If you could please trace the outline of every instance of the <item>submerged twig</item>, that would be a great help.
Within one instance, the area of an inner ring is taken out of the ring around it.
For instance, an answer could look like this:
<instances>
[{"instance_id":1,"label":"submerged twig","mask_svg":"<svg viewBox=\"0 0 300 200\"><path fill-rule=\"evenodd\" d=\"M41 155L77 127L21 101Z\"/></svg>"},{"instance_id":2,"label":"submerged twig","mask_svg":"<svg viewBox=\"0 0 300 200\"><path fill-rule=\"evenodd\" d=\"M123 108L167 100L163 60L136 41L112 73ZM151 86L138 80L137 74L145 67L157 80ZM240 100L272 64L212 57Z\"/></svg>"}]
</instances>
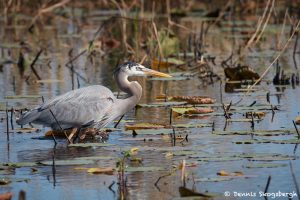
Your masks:
<instances>
[{"instance_id":1,"label":"submerged twig","mask_svg":"<svg viewBox=\"0 0 300 200\"><path fill-rule=\"evenodd\" d=\"M56 169L55 162L56 148L56 143L53 148L52 161L52 169L53 181L53 185L55 188L56 184Z\"/></svg>"},{"instance_id":2,"label":"submerged twig","mask_svg":"<svg viewBox=\"0 0 300 200\"><path fill-rule=\"evenodd\" d=\"M115 183L115 181L111 181L113 182L108 186L108 189L114 193L115 195L115 192L112 188Z\"/></svg>"},{"instance_id":3,"label":"submerged twig","mask_svg":"<svg viewBox=\"0 0 300 200\"><path fill-rule=\"evenodd\" d=\"M41 49L37 54L36 56L30 65L30 67L32 71L38 80L41 80L41 78L35 69L34 66L40 56L43 51L43 49Z\"/></svg>"},{"instance_id":4,"label":"submerged twig","mask_svg":"<svg viewBox=\"0 0 300 200\"><path fill-rule=\"evenodd\" d=\"M300 134L296 125L295 121L293 119L293 123L295 128L298 135L298 139L300 139Z\"/></svg>"},{"instance_id":5,"label":"submerged twig","mask_svg":"<svg viewBox=\"0 0 300 200\"><path fill-rule=\"evenodd\" d=\"M265 187L264 193L267 193L268 191L269 186L271 181L271 176L269 176L267 182L266 186ZM265 196L263 197L267 200L268 199L267 196Z\"/></svg>"},{"instance_id":6,"label":"submerged twig","mask_svg":"<svg viewBox=\"0 0 300 200\"><path fill-rule=\"evenodd\" d=\"M14 112L14 108L12 106L11 110L10 121L11 125L11 129L14 130L13 117Z\"/></svg>"},{"instance_id":7,"label":"submerged twig","mask_svg":"<svg viewBox=\"0 0 300 200\"><path fill-rule=\"evenodd\" d=\"M166 176L171 176L172 174L172 172L169 173L161 176L160 176L154 184L155 187L160 191L159 187L158 186L159 181L163 178L168 177Z\"/></svg>"},{"instance_id":8,"label":"submerged twig","mask_svg":"<svg viewBox=\"0 0 300 200\"><path fill-rule=\"evenodd\" d=\"M275 58L269 65L265 70L261 76L260 77L260 78L255 81L247 90L243 96L238 102L239 103L248 95L253 88L255 86L264 78L269 71L273 65L280 57L286 49L288 46L293 37L298 30L300 24L300 20L298 20L297 24L291 35L288 39L284 46ZM235 105L238 103L233 104Z\"/></svg>"},{"instance_id":9,"label":"submerged twig","mask_svg":"<svg viewBox=\"0 0 300 200\"><path fill-rule=\"evenodd\" d=\"M292 176L295 186L298 198L299 200L300 198L300 189L295 175L292 164L291 162L289 163Z\"/></svg>"},{"instance_id":10,"label":"submerged twig","mask_svg":"<svg viewBox=\"0 0 300 200\"><path fill-rule=\"evenodd\" d=\"M170 109L169 120L169 124L172 125L173 117L173 111L171 107Z\"/></svg>"},{"instance_id":11,"label":"submerged twig","mask_svg":"<svg viewBox=\"0 0 300 200\"><path fill-rule=\"evenodd\" d=\"M296 52L298 44L299 33L297 31L296 35L296 39L294 44L293 53L293 59L295 68L298 69L296 59L296 55L295 57L296 53Z\"/></svg>"},{"instance_id":12,"label":"submerged twig","mask_svg":"<svg viewBox=\"0 0 300 200\"><path fill-rule=\"evenodd\" d=\"M6 127L7 137L7 141L9 141L9 120L8 117L9 119L8 114L8 108L7 110L8 105L6 102Z\"/></svg>"}]
</instances>

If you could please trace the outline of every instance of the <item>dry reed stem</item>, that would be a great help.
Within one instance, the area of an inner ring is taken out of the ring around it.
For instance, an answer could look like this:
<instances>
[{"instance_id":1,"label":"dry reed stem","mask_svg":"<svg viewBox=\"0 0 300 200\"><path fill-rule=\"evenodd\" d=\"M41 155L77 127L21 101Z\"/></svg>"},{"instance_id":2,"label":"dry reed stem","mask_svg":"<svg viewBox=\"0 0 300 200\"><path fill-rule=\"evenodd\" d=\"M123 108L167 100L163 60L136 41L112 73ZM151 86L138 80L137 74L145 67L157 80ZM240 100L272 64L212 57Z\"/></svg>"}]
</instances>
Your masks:
<instances>
[{"instance_id":1,"label":"dry reed stem","mask_svg":"<svg viewBox=\"0 0 300 200\"><path fill-rule=\"evenodd\" d=\"M143 64L146 59L148 56L146 53L141 60L140 63L141 64Z\"/></svg>"},{"instance_id":2,"label":"dry reed stem","mask_svg":"<svg viewBox=\"0 0 300 200\"><path fill-rule=\"evenodd\" d=\"M152 24L154 32L155 37L157 41L160 54L160 57L163 58L164 58L163 52L162 49L158 35L158 33L156 25L154 21L152 21Z\"/></svg>"},{"instance_id":3,"label":"dry reed stem","mask_svg":"<svg viewBox=\"0 0 300 200\"><path fill-rule=\"evenodd\" d=\"M271 0L268 0L268 1L263 14L262 17L259 18L257 27L255 32L248 41L246 45L243 49L238 57L233 63L236 63L239 59L245 55L247 51L253 43L258 34L260 33L260 37L264 29L261 29L261 27L263 23L263 21L265 21L263 27L265 27L268 21L269 20L264 20L267 13ZM270 10L268 15L269 17L272 10L272 6ZM274 4L275 0L272 0L272 5ZM256 45L256 40L255 43Z\"/></svg>"},{"instance_id":4,"label":"dry reed stem","mask_svg":"<svg viewBox=\"0 0 300 200\"><path fill-rule=\"evenodd\" d=\"M252 88L260 82L268 72L273 65L279 58L286 49L288 46L294 35L298 30L300 24L300 20L298 20L297 24L294 30L289 38L282 49L281 50L273 61L266 69L262 75L261 75L259 79L255 81L255 83L248 88L246 93L244 94L247 95L248 95Z\"/></svg>"},{"instance_id":5,"label":"dry reed stem","mask_svg":"<svg viewBox=\"0 0 300 200\"><path fill-rule=\"evenodd\" d=\"M259 18L258 23L258 25L255 32L249 40L246 45L245 49L248 49L251 45L256 37L256 36L259 32L262 24L266 15L269 5L271 0L268 0L268 1L263 14L261 18Z\"/></svg>"},{"instance_id":6,"label":"dry reed stem","mask_svg":"<svg viewBox=\"0 0 300 200\"><path fill-rule=\"evenodd\" d=\"M42 9L38 11L37 15L33 18L31 23L29 27L31 27L39 17L43 14L47 12L50 12L55 9L65 5L66 4L70 2L70 0L64 0L62 1L57 3L51 6L47 7L46 8L46 4L44 5Z\"/></svg>"},{"instance_id":7,"label":"dry reed stem","mask_svg":"<svg viewBox=\"0 0 300 200\"><path fill-rule=\"evenodd\" d=\"M275 0L273 0L272 3L271 7L268 14L267 18L259 35L257 36L255 41L254 44L254 45L258 42L262 35L267 25L270 18L272 12L274 8L274 6Z\"/></svg>"},{"instance_id":8,"label":"dry reed stem","mask_svg":"<svg viewBox=\"0 0 300 200\"><path fill-rule=\"evenodd\" d=\"M57 3L53 5L46 8L41 9L38 13L38 15L48 12L52 11L53 10L62 6L63 6L69 2L71 1L69 0L64 0L62 1Z\"/></svg>"},{"instance_id":9,"label":"dry reed stem","mask_svg":"<svg viewBox=\"0 0 300 200\"><path fill-rule=\"evenodd\" d=\"M282 28L281 30L279 39L280 39L277 45L278 50L279 49L281 45L282 40L284 33L284 31L287 19L288 11L288 7L285 12L283 23Z\"/></svg>"}]
</instances>

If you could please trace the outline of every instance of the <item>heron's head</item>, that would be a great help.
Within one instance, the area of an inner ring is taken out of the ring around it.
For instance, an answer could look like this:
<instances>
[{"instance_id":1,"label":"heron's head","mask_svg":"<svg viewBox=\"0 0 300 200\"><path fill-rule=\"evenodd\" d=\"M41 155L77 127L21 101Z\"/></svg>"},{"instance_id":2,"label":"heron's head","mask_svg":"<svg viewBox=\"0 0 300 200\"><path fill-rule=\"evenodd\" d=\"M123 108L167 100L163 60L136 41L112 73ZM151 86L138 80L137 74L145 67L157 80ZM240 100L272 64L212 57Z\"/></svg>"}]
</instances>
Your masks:
<instances>
[{"instance_id":1,"label":"heron's head","mask_svg":"<svg viewBox=\"0 0 300 200\"><path fill-rule=\"evenodd\" d=\"M121 72L127 75L128 76L145 76L145 75L161 77L172 77L169 75L164 73L149 69L140 64L133 62L129 62L131 61L127 62L126 62L118 67L115 71L114 73L115 75Z\"/></svg>"}]
</instances>

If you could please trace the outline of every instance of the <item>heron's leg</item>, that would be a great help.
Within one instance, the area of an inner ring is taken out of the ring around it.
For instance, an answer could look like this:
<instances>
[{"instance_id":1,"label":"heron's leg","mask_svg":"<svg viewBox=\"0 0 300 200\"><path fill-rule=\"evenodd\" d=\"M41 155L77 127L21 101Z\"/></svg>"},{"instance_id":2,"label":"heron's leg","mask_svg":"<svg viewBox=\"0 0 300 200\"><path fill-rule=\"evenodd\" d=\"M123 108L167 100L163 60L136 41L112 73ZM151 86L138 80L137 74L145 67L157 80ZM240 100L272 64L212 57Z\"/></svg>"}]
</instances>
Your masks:
<instances>
[{"instance_id":1,"label":"heron's leg","mask_svg":"<svg viewBox=\"0 0 300 200\"><path fill-rule=\"evenodd\" d=\"M79 136L81 131L81 128L77 128L79 129L75 128L77 129L76 134L73 140L73 143L75 143Z\"/></svg>"},{"instance_id":2,"label":"heron's leg","mask_svg":"<svg viewBox=\"0 0 300 200\"><path fill-rule=\"evenodd\" d=\"M72 128L72 129L69 135L68 136L68 142L69 140L71 144L72 143L75 141L72 141L73 136L77 133L78 129L79 128Z\"/></svg>"}]
</instances>

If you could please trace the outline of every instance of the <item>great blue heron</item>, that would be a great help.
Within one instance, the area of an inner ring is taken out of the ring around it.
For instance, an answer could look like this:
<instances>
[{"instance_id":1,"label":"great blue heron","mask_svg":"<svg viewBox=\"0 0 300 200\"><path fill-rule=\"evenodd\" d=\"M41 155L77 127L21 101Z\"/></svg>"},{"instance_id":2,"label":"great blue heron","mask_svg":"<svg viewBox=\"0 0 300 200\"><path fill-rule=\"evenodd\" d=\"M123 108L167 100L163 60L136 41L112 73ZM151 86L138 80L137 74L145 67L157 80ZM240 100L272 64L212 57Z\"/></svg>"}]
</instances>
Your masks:
<instances>
[{"instance_id":1,"label":"great blue heron","mask_svg":"<svg viewBox=\"0 0 300 200\"><path fill-rule=\"evenodd\" d=\"M150 75L162 77L171 77L170 75L146 68L143 65L132 62L126 62L118 67L114 72L114 76L120 89L128 94L128 97L124 99L117 99L109 89L101 85L95 85L77 89L56 97L29 111L23 114L17 121L20 126L31 122L37 124L41 124L45 126L50 127L54 130L87 127L94 127L98 129L102 128L117 118L123 115L134 107L140 100L142 93L142 86L136 81L128 82L128 76L143 75Z\"/></svg>"}]
</instances>

